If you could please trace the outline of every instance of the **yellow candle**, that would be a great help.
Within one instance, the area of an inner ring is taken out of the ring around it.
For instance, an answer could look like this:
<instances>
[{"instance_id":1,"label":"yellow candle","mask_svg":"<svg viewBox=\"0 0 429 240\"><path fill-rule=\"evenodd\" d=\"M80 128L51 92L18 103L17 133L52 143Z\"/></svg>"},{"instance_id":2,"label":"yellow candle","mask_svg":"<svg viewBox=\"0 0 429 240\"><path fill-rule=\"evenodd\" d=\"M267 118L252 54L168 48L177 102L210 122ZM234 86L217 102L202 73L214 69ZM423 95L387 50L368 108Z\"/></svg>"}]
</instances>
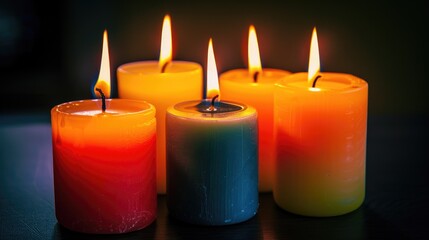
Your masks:
<instances>
[{"instance_id":1,"label":"yellow candle","mask_svg":"<svg viewBox=\"0 0 429 240\"><path fill-rule=\"evenodd\" d=\"M367 82L350 74L336 73L319 73L318 46L313 46L311 52L317 52L317 57L310 57L309 73L297 73L286 77L275 85L275 104L274 111L277 154L275 177L273 192L276 203L282 208L293 213L309 216L332 216L344 214L356 209L363 203L365 192L365 177L368 86ZM315 29L312 37L317 40Z\"/></svg>"},{"instance_id":2,"label":"yellow candle","mask_svg":"<svg viewBox=\"0 0 429 240\"><path fill-rule=\"evenodd\" d=\"M230 70L220 75L220 86L223 98L227 100L242 102L250 105L257 109L258 113L258 124L259 138L258 142L259 148L259 191L264 192L272 191L273 163L274 165L275 153L273 136L273 103L274 83L281 78L291 74L290 72L278 69L274 69L266 68L262 69L260 59L255 29L252 24L249 29L248 50L249 65L248 69L238 69Z\"/></svg>"},{"instance_id":3,"label":"yellow candle","mask_svg":"<svg viewBox=\"0 0 429 240\"><path fill-rule=\"evenodd\" d=\"M166 182L165 147L165 116L167 107L176 103L191 99L202 99L202 91L203 75L201 65L193 62L179 61L172 61L171 52L171 28L169 15L164 18L160 61L141 61L129 63L120 66L117 71L119 98L140 99L148 101L155 106L156 110L157 126L157 189L158 193L165 193Z\"/></svg>"}]
</instances>

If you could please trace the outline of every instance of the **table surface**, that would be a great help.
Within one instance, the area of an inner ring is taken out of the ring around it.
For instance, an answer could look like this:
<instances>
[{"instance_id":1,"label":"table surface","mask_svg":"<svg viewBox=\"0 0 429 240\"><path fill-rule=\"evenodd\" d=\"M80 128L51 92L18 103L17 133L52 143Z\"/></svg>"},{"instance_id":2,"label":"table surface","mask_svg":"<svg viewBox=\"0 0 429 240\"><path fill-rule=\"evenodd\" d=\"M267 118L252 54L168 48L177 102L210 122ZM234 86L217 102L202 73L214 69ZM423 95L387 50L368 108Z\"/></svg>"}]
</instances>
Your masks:
<instances>
[{"instance_id":1,"label":"table surface","mask_svg":"<svg viewBox=\"0 0 429 240\"><path fill-rule=\"evenodd\" d=\"M219 227L204 227L185 224L169 217L164 194L158 196L158 216L156 221L145 229L131 233L119 235L91 235L76 233L63 228L56 221L54 211L51 138L49 114L2 114L0 121L0 239L399 239L427 239L429 208L429 140L429 120L428 116L412 117L370 117L368 121L366 197L363 205L354 212L342 216L325 218L313 218L294 215L283 210L276 206L271 193L260 194L260 207L257 215L244 223Z\"/></svg>"}]
</instances>

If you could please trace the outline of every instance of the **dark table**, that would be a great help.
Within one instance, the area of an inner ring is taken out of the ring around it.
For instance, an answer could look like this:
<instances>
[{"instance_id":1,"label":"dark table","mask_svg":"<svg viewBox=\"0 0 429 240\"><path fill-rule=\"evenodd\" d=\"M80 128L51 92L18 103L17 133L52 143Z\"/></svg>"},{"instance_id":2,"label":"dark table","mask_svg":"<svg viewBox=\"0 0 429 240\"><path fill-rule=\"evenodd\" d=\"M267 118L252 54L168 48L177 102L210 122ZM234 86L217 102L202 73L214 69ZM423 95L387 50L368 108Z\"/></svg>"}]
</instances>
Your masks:
<instances>
[{"instance_id":1,"label":"dark table","mask_svg":"<svg viewBox=\"0 0 429 240\"><path fill-rule=\"evenodd\" d=\"M368 124L366 195L364 204L356 211L339 217L321 218L304 217L291 214L276 206L271 193L260 194L260 206L258 214L249 221L235 225L219 227L204 227L185 224L169 217L164 194L158 197L158 219L146 229L131 233L120 235L89 235L72 232L60 226L55 219L54 209L51 134L49 114L44 114L2 114L0 121L0 239L218 239L424 239L429 237L429 224L427 220L429 216L429 118L424 116L406 117L369 117Z\"/></svg>"}]
</instances>

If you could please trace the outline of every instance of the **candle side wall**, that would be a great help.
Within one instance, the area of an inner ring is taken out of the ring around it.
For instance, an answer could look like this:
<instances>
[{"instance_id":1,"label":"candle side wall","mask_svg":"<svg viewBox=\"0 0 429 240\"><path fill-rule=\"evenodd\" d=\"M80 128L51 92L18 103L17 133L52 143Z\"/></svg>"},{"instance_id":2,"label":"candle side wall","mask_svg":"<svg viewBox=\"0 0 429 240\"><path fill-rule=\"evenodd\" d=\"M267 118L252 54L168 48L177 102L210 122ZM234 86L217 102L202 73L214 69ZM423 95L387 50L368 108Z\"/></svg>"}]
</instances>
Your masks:
<instances>
[{"instance_id":1,"label":"candle side wall","mask_svg":"<svg viewBox=\"0 0 429 240\"><path fill-rule=\"evenodd\" d=\"M170 214L176 218L189 223L201 225L227 225L242 222L252 217L256 214L259 205L258 198L257 122L256 112L251 109L253 113L244 118L236 120L230 118L226 120L207 121L203 118L189 118L177 117L174 113L167 111L167 203Z\"/></svg>"},{"instance_id":2,"label":"candle side wall","mask_svg":"<svg viewBox=\"0 0 429 240\"><path fill-rule=\"evenodd\" d=\"M289 88L288 86L276 87L275 100L276 137L277 155L274 188L274 197L277 204L283 208L294 213L309 216L331 216L340 215L356 209L362 204L365 194L366 135L367 123L368 88L365 82L357 90L347 91L328 91L314 92L303 89Z\"/></svg>"}]
</instances>

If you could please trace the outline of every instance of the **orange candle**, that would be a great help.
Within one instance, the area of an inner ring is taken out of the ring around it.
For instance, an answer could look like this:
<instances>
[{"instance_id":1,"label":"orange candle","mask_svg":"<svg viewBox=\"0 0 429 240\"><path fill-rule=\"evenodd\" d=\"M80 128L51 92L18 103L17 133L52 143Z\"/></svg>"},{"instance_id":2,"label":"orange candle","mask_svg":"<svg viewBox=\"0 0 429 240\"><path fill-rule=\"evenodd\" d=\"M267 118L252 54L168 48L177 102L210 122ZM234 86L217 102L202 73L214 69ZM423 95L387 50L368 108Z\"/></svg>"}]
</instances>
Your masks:
<instances>
[{"instance_id":1,"label":"orange candle","mask_svg":"<svg viewBox=\"0 0 429 240\"><path fill-rule=\"evenodd\" d=\"M320 69L316 30L314 28L310 56L309 72L290 75L276 84L275 95L275 126L277 153L275 178L273 192L276 203L282 208L293 213L309 216L332 216L344 214L356 209L363 203L365 192L366 134L367 124L368 85L366 81L349 74L337 73L320 73Z\"/></svg>"},{"instance_id":2,"label":"orange candle","mask_svg":"<svg viewBox=\"0 0 429 240\"><path fill-rule=\"evenodd\" d=\"M105 31L103 45L103 55L99 79L94 89L101 94L102 100L86 100L70 102L55 106L51 111L53 155L54 184L55 196L55 211L58 222L64 227L78 232L104 234L123 233L142 229L154 221L156 217L157 205L155 170L156 123L154 106L144 101L117 99L107 99L110 95L110 79L107 43L107 35Z\"/></svg>"},{"instance_id":3,"label":"orange candle","mask_svg":"<svg viewBox=\"0 0 429 240\"><path fill-rule=\"evenodd\" d=\"M181 61L172 61L172 46L170 17L167 15L164 20L162 35L160 61L141 61L124 64L120 66L117 71L119 98L140 99L151 102L156 107L157 129L157 185L158 193L165 193L166 185L166 173L165 122L166 109L171 105L190 99L201 99L203 86L203 74L201 65L195 62Z\"/></svg>"},{"instance_id":4,"label":"orange candle","mask_svg":"<svg viewBox=\"0 0 429 240\"><path fill-rule=\"evenodd\" d=\"M242 102L252 106L258 110L258 126L259 138L258 143L259 167L259 191L264 192L272 191L273 172L274 172L273 166L275 157L273 125L273 108L274 102L273 98L274 90L274 83L281 78L291 74L285 70L266 68L262 69L259 52L255 28L252 24L249 29L248 48L248 69L238 69L230 70L220 75L220 88L224 99L232 101Z\"/></svg>"}]
</instances>

